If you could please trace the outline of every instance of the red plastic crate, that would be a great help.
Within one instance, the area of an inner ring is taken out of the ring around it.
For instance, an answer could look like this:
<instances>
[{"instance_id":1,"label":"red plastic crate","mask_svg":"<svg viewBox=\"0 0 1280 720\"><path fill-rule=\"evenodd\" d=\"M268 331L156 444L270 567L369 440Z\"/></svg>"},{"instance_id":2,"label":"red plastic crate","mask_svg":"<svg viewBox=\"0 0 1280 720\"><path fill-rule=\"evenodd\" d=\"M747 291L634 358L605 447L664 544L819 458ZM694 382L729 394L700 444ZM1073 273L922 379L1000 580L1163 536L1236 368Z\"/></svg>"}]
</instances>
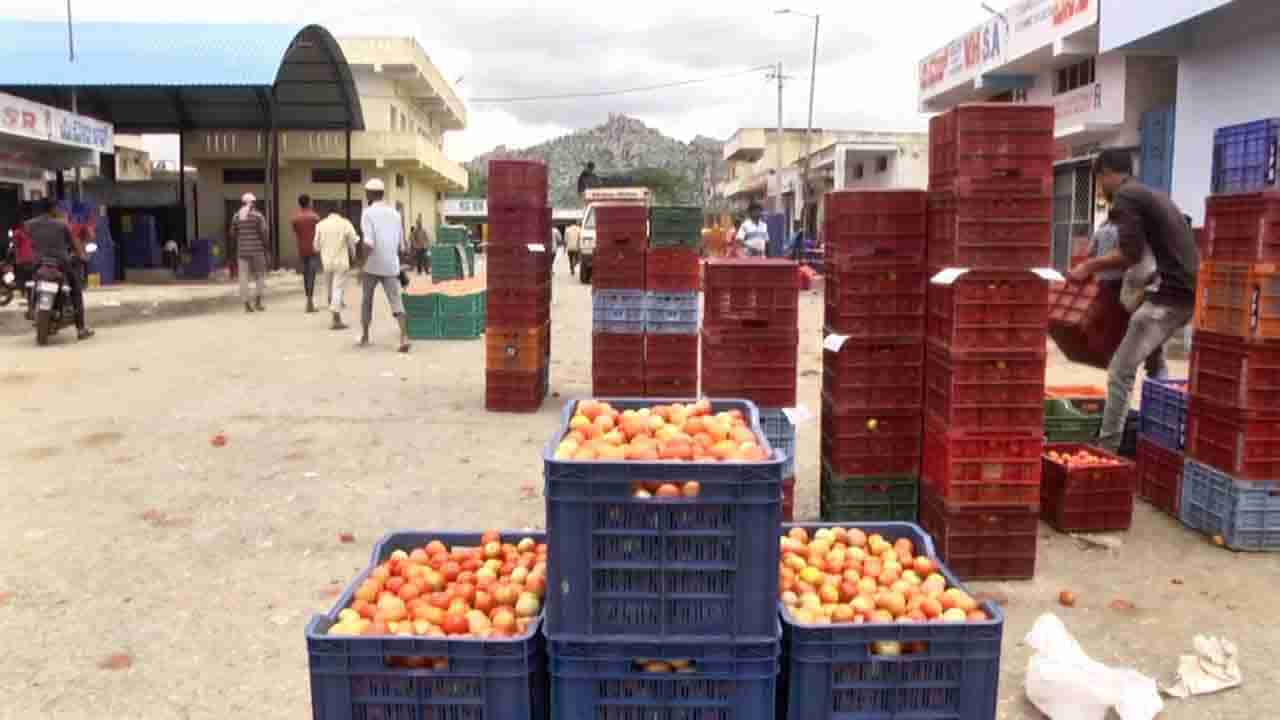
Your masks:
<instances>
[{"instance_id":1,"label":"red plastic crate","mask_svg":"<svg viewBox=\"0 0 1280 720\"><path fill-rule=\"evenodd\" d=\"M836 352L824 349L823 392L844 407L921 409L922 405L922 389L924 381L924 344L918 341L892 343L849 340Z\"/></svg>"},{"instance_id":2,"label":"red plastic crate","mask_svg":"<svg viewBox=\"0 0 1280 720\"><path fill-rule=\"evenodd\" d=\"M793 371L789 378L780 376L769 378L749 378L741 375L726 378L719 375L709 376L704 367L701 377L701 392L704 396L718 398L746 399L751 401L761 408L781 408L796 406L797 390L795 375Z\"/></svg>"},{"instance_id":3,"label":"red plastic crate","mask_svg":"<svg viewBox=\"0 0 1280 720\"><path fill-rule=\"evenodd\" d=\"M964 274L949 286L930 283L928 293L928 339L940 348L952 351L1045 351L1047 339L1049 283L1033 273L1012 271L975 271Z\"/></svg>"},{"instance_id":4,"label":"red plastic crate","mask_svg":"<svg viewBox=\"0 0 1280 720\"><path fill-rule=\"evenodd\" d=\"M693 397L698 395L698 378L695 370L691 375L681 376L665 375L657 376L646 374L645 381L645 397L660 398L683 397Z\"/></svg>"},{"instance_id":5,"label":"red plastic crate","mask_svg":"<svg viewBox=\"0 0 1280 720\"><path fill-rule=\"evenodd\" d=\"M961 267L979 270L990 269L1015 269L1049 267L1052 263L1052 222L1053 200L1051 195L1015 195L993 188L987 192L964 195L948 190L929 192L928 231L928 264L933 267Z\"/></svg>"},{"instance_id":6,"label":"red plastic crate","mask_svg":"<svg viewBox=\"0 0 1280 720\"><path fill-rule=\"evenodd\" d=\"M1075 443L1057 443L1045 445L1042 463L1041 501L1041 518L1061 532L1097 532L1127 530L1132 524L1133 504L1136 482L1136 468L1133 462L1087 445ZM1117 465L1080 466L1072 467L1050 459L1049 452L1073 453L1084 449L1094 456L1118 462Z\"/></svg>"},{"instance_id":7,"label":"red plastic crate","mask_svg":"<svg viewBox=\"0 0 1280 720\"><path fill-rule=\"evenodd\" d=\"M607 378L612 377L635 378L644 376L646 370L645 355L645 334L593 333L591 350L593 377Z\"/></svg>"},{"instance_id":8,"label":"red plastic crate","mask_svg":"<svg viewBox=\"0 0 1280 720\"><path fill-rule=\"evenodd\" d=\"M821 452L823 458L837 474L869 477L919 475L922 431L919 411L910 409L892 408L852 408L839 405L835 399L824 395L821 424Z\"/></svg>"},{"instance_id":9,"label":"red plastic crate","mask_svg":"<svg viewBox=\"0 0 1280 720\"><path fill-rule=\"evenodd\" d=\"M551 291L549 282L543 284L524 287L496 287L490 283L486 295L486 326L496 328L528 328L540 326L550 320L550 309ZM491 275L489 282L494 281Z\"/></svg>"},{"instance_id":10,"label":"red plastic crate","mask_svg":"<svg viewBox=\"0 0 1280 720\"><path fill-rule=\"evenodd\" d=\"M1242 480L1273 481L1280 479L1280 413L1275 412L1267 414L1246 413L1214 403L1201 396L1193 395L1189 399L1186 432L1185 452L1187 456Z\"/></svg>"},{"instance_id":11,"label":"red plastic crate","mask_svg":"<svg viewBox=\"0 0 1280 720\"><path fill-rule=\"evenodd\" d=\"M682 374L687 369L696 379L699 359L700 335L647 334L644 343L644 356L647 367L658 373Z\"/></svg>"},{"instance_id":12,"label":"red plastic crate","mask_svg":"<svg viewBox=\"0 0 1280 720\"><path fill-rule=\"evenodd\" d=\"M1056 150L1054 134L1055 126L1055 112L1053 106L1004 103L963 104L946 113L934 117L930 123L930 190L942 189L962 178L1015 178L1039 181L1052 180Z\"/></svg>"},{"instance_id":13,"label":"red plastic crate","mask_svg":"<svg viewBox=\"0 0 1280 720\"><path fill-rule=\"evenodd\" d=\"M655 292L691 292L699 290L701 286L701 259L697 249L679 247L677 248L649 248L646 260L646 289Z\"/></svg>"},{"instance_id":14,"label":"red plastic crate","mask_svg":"<svg viewBox=\"0 0 1280 720\"><path fill-rule=\"evenodd\" d=\"M797 264L791 261L759 258L715 258L705 262L705 313L704 326L718 328L756 328L782 329L798 327L799 295L799 274Z\"/></svg>"},{"instance_id":15,"label":"red plastic crate","mask_svg":"<svg viewBox=\"0 0 1280 720\"><path fill-rule=\"evenodd\" d=\"M488 203L491 209L495 206L540 208L549 205L547 165L539 161L519 160L491 160L488 167L487 188Z\"/></svg>"},{"instance_id":16,"label":"red plastic crate","mask_svg":"<svg viewBox=\"0 0 1280 720\"><path fill-rule=\"evenodd\" d=\"M488 206L489 229L486 239L486 247L497 245L506 246L526 246L531 243L545 244L550 236L551 228L551 208L495 205L491 202Z\"/></svg>"},{"instance_id":17,"label":"red plastic crate","mask_svg":"<svg viewBox=\"0 0 1280 720\"><path fill-rule=\"evenodd\" d=\"M1235 264L1213 262L1202 262L1199 270L1194 325L1196 330L1230 335L1256 341L1280 341L1280 265L1275 263Z\"/></svg>"},{"instance_id":18,"label":"red plastic crate","mask_svg":"<svg viewBox=\"0 0 1280 720\"><path fill-rule=\"evenodd\" d=\"M647 248L648 234L648 207L643 205L619 205L611 204L597 207L596 242L595 249L633 251Z\"/></svg>"},{"instance_id":19,"label":"red plastic crate","mask_svg":"<svg viewBox=\"0 0 1280 720\"><path fill-rule=\"evenodd\" d=\"M1049 293L1049 309L1048 334L1065 356L1073 362L1105 370L1127 331L1129 314L1119 300L1119 289L1114 286L1102 286L1096 280L1085 283L1053 283Z\"/></svg>"},{"instance_id":20,"label":"red plastic crate","mask_svg":"<svg viewBox=\"0 0 1280 720\"><path fill-rule=\"evenodd\" d=\"M1280 260L1280 192L1211 195L1206 200L1206 220L1204 230L1204 260L1229 263L1251 263Z\"/></svg>"},{"instance_id":21,"label":"red plastic crate","mask_svg":"<svg viewBox=\"0 0 1280 720\"><path fill-rule=\"evenodd\" d=\"M931 422L926 422L924 434L923 482L931 487L951 505L1037 505L1040 498L1041 463L1040 457L1044 442L1042 430L1016 433L1010 432L949 432Z\"/></svg>"},{"instance_id":22,"label":"red plastic crate","mask_svg":"<svg viewBox=\"0 0 1280 720\"><path fill-rule=\"evenodd\" d=\"M546 396L545 373L541 370L534 372L523 372L486 370L485 403L486 410L494 412L518 412L522 413L535 412L539 410Z\"/></svg>"},{"instance_id":23,"label":"red plastic crate","mask_svg":"<svg viewBox=\"0 0 1280 720\"><path fill-rule=\"evenodd\" d=\"M916 190L893 190L873 191L833 191L825 196L824 240L829 267L846 269L867 261L904 260L923 262L927 230L926 193Z\"/></svg>"},{"instance_id":24,"label":"red plastic crate","mask_svg":"<svg viewBox=\"0 0 1280 720\"><path fill-rule=\"evenodd\" d=\"M1139 435L1136 454L1137 491L1138 495L1176 519L1179 513L1184 457L1182 453L1165 447Z\"/></svg>"},{"instance_id":25,"label":"red plastic crate","mask_svg":"<svg viewBox=\"0 0 1280 720\"><path fill-rule=\"evenodd\" d=\"M925 333L925 315L927 304L928 272L921 266L911 263L866 264L858 269L828 274L824 294L824 324L834 332L860 340L894 340L923 338Z\"/></svg>"},{"instance_id":26,"label":"red plastic crate","mask_svg":"<svg viewBox=\"0 0 1280 720\"><path fill-rule=\"evenodd\" d=\"M603 250L599 248L593 253L591 284L596 289L617 289L644 290L646 274L646 254L643 249L625 250Z\"/></svg>"},{"instance_id":27,"label":"red plastic crate","mask_svg":"<svg viewBox=\"0 0 1280 720\"><path fill-rule=\"evenodd\" d=\"M931 350L928 354L925 373L925 412L930 419L951 430L991 431L996 430L1032 431L1043 428L1046 353L985 353L951 354Z\"/></svg>"},{"instance_id":28,"label":"red plastic crate","mask_svg":"<svg viewBox=\"0 0 1280 720\"><path fill-rule=\"evenodd\" d=\"M529 278L531 282L525 284L540 284L543 278L549 277L553 253L530 251L527 245L489 245L485 250L486 276L492 275L502 278Z\"/></svg>"},{"instance_id":29,"label":"red plastic crate","mask_svg":"<svg viewBox=\"0 0 1280 720\"><path fill-rule=\"evenodd\" d=\"M714 397L741 398L750 399L763 408L793 407L796 403L798 368L798 331L776 333L740 331L732 332L704 329L701 340L701 362L700 373L702 394Z\"/></svg>"},{"instance_id":30,"label":"red plastic crate","mask_svg":"<svg viewBox=\"0 0 1280 720\"><path fill-rule=\"evenodd\" d=\"M1039 509L1034 505L1012 506L952 506L925 486L921 488L920 524L933 539L938 557L961 580L1000 580L1031 579L1035 573L1039 524Z\"/></svg>"},{"instance_id":31,"label":"red plastic crate","mask_svg":"<svg viewBox=\"0 0 1280 720\"><path fill-rule=\"evenodd\" d=\"M597 397L646 397L645 381L643 375L622 377L616 376L601 376L593 374L592 394Z\"/></svg>"},{"instance_id":32,"label":"red plastic crate","mask_svg":"<svg viewBox=\"0 0 1280 720\"><path fill-rule=\"evenodd\" d=\"M1212 400L1224 406L1248 412L1280 412L1280 342L1249 342L1237 337L1200 331L1195 333L1192 345L1189 392Z\"/></svg>"}]
</instances>

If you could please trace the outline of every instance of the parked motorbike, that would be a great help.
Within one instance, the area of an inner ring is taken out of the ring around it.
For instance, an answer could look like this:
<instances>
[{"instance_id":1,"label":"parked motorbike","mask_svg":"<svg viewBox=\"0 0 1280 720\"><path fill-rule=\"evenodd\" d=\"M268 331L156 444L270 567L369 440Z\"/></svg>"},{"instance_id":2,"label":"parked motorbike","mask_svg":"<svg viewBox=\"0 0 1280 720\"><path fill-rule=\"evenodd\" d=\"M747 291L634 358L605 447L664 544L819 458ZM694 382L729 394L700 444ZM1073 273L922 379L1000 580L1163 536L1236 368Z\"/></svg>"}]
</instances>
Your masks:
<instances>
[{"instance_id":1,"label":"parked motorbike","mask_svg":"<svg viewBox=\"0 0 1280 720\"><path fill-rule=\"evenodd\" d=\"M16 250L11 246L5 258L0 261L0 308L9 305L18 293L16 272L17 268L16 261Z\"/></svg>"},{"instance_id":2,"label":"parked motorbike","mask_svg":"<svg viewBox=\"0 0 1280 720\"><path fill-rule=\"evenodd\" d=\"M37 344L43 346L48 344L51 337L60 330L75 324L75 314L71 296L71 288L67 280L63 265L57 260L42 259L37 265L34 275L34 279L30 284L32 301L30 306L34 317ZM96 244L90 243L85 250L90 254L96 251Z\"/></svg>"}]
</instances>

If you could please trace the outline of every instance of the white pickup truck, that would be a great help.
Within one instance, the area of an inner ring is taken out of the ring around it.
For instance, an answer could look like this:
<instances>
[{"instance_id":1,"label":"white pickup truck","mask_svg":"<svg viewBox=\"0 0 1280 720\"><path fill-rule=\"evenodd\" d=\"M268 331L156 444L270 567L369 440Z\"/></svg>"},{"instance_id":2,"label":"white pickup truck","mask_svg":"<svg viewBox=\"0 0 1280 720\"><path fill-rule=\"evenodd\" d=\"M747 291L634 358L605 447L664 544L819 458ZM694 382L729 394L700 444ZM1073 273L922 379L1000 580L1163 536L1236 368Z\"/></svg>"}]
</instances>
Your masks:
<instances>
[{"instance_id":1,"label":"white pickup truck","mask_svg":"<svg viewBox=\"0 0 1280 720\"><path fill-rule=\"evenodd\" d=\"M651 204L652 193L648 188L604 188L587 190L584 195L587 205L583 218L579 264L579 279L584 284L590 284L592 275L592 263L596 237L596 209L601 206L617 204L618 205Z\"/></svg>"}]
</instances>

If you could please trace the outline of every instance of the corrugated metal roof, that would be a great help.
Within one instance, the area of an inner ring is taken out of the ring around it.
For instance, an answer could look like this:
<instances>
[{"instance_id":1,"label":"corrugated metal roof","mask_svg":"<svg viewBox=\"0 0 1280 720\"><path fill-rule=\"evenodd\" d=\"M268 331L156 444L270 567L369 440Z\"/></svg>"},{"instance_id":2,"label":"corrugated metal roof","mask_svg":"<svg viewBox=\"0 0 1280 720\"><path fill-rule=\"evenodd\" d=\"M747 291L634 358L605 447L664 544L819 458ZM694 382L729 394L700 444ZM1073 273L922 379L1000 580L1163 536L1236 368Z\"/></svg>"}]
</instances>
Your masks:
<instances>
[{"instance_id":1,"label":"corrugated metal roof","mask_svg":"<svg viewBox=\"0 0 1280 720\"><path fill-rule=\"evenodd\" d=\"M300 26L228 24L197 25L88 22L74 24L75 63L69 60L67 26L57 22L0 21L0 90L56 106L69 107L70 91L75 87L80 111L114 123L120 132L160 132L188 129L261 129L273 122L277 129L364 129L363 118L354 82L339 45L325 28L316 25Z\"/></svg>"},{"instance_id":2,"label":"corrugated metal roof","mask_svg":"<svg viewBox=\"0 0 1280 720\"><path fill-rule=\"evenodd\" d=\"M5 21L0 22L0 85L14 86L29 85L99 86L120 85L145 86L272 85L290 44L304 26L297 25L210 24L206 25L87 22L74 23L75 63L69 61L67 25L59 22Z\"/></svg>"}]
</instances>

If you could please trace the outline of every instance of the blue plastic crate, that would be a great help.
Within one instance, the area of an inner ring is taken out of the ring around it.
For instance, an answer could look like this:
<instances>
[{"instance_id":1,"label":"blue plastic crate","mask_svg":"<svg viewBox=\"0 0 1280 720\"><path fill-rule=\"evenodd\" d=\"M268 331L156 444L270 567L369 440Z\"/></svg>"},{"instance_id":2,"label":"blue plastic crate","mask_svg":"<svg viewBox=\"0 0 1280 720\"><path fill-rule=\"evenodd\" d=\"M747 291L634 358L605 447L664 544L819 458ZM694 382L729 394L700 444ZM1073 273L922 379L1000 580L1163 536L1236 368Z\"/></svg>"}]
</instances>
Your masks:
<instances>
[{"instance_id":1,"label":"blue plastic crate","mask_svg":"<svg viewBox=\"0 0 1280 720\"><path fill-rule=\"evenodd\" d=\"M926 623L916 624L882 623L835 625L801 625L790 620L790 613L780 606L783 621L787 720L890 720L903 717L915 720L962 720L995 718L1004 620L1001 608L989 602L981 604L992 620L959 624ZM937 559L931 539L918 525L906 523L857 523L867 533L879 533L891 542L903 536L912 540L917 551ZM923 651L893 656L873 654L874 642L925 643ZM949 586L962 587L950 570L940 566ZM828 525L820 524L783 525L784 534L790 527L803 527L812 531Z\"/></svg>"},{"instance_id":2,"label":"blue plastic crate","mask_svg":"<svg viewBox=\"0 0 1280 720\"><path fill-rule=\"evenodd\" d=\"M560 720L589 720L593 718L612 718L618 720L676 719L699 720L774 720L776 691L778 679L781 629L774 618L775 637L746 643L723 640L683 641L608 641L565 642L549 638L553 718ZM635 660L690 662L690 669L676 673L646 672Z\"/></svg>"},{"instance_id":3,"label":"blue plastic crate","mask_svg":"<svg viewBox=\"0 0 1280 720\"><path fill-rule=\"evenodd\" d=\"M1262 482L1242 481L1199 462L1187 458L1185 462L1178 518L1188 526L1211 536L1221 536L1226 547L1242 551L1280 551L1280 482Z\"/></svg>"},{"instance_id":4,"label":"blue plastic crate","mask_svg":"<svg viewBox=\"0 0 1280 720\"><path fill-rule=\"evenodd\" d=\"M455 639L419 637L351 637L326 635L341 609L350 606L354 594L371 570L395 550L417 548L436 538L449 545L478 546L481 534L416 532L390 532L375 547L370 567L351 584L328 613L315 616L306 628L313 720L355 720L456 716L480 720L545 720L549 707L545 640L540 631L541 620L521 636L503 640ZM413 669L392 663L391 658L441 658L448 661L447 670ZM545 539L543 532L505 531L503 537Z\"/></svg>"},{"instance_id":5,"label":"blue plastic crate","mask_svg":"<svg viewBox=\"0 0 1280 720\"><path fill-rule=\"evenodd\" d=\"M564 435L578 401L567 402L559 429L544 450L546 513L550 548L548 586L553 589L547 605L547 633L558 640L571 641L613 636L648 639L690 636L747 639L771 637L774 631L779 547L771 532L780 522L784 460L767 443L755 405L745 400L712 400L713 411L741 410L773 460L759 462L727 463L565 461L554 459L554 450ZM633 499L635 483L684 483L698 481L702 490L696 498ZM690 401L686 399L603 399L619 410Z\"/></svg>"},{"instance_id":6,"label":"blue plastic crate","mask_svg":"<svg viewBox=\"0 0 1280 720\"><path fill-rule=\"evenodd\" d=\"M643 290L595 290L592 294L593 332L629 334L643 334L645 326L645 299Z\"/></svg>"},{"instance_id":7,"label":"blue plastic crate","mask_svg":"<svg viewBox=\"0 0 1280 720\"><path fill-rule=\"evenodd\" d=\"M1147 378L1142 387L1140 434L1170 450L1183 450L1185 443L1185 432L1188 398L1188 381L1184 379L1163 381Z\"/></svg>"},{"instance_id":8,"label":"blue plastic crate","mask_svg":"<svg viewBox=\"0 0 1280 720\"><path fill-rule=\"evenodd\" d=\"M645 332L652 334L698 334L700 326L700 299L697 292L690 293L647 293L645 297Z\"/></svg>"},{"instance_id":9,"label":"blue plastic crate","mask_svg":"<svg viewBox=\"0 0 1280 720\"><path fill-rule=\"evenodd\" d=\"M1217 194L1254 192L1276 188L1277 183L1277 156L1280 149L1280 118L1273 118L1219 128L1215 133L1212 184L1212 193Z\"/></svg>"},{"instance_id":10,"label":"blue plastic crate","mask_svg":"<svg viewBox=\"0 0 1280 720\"><path fill-rule=\"evenodd\" d=\"M760 409L761 423L765 434L773 448L775 453L783 453L786 459L783 469L783 478L790 478L795 476L795 453L797 441L797 429L780 409Z\"/></svg>"}]
</instances>

